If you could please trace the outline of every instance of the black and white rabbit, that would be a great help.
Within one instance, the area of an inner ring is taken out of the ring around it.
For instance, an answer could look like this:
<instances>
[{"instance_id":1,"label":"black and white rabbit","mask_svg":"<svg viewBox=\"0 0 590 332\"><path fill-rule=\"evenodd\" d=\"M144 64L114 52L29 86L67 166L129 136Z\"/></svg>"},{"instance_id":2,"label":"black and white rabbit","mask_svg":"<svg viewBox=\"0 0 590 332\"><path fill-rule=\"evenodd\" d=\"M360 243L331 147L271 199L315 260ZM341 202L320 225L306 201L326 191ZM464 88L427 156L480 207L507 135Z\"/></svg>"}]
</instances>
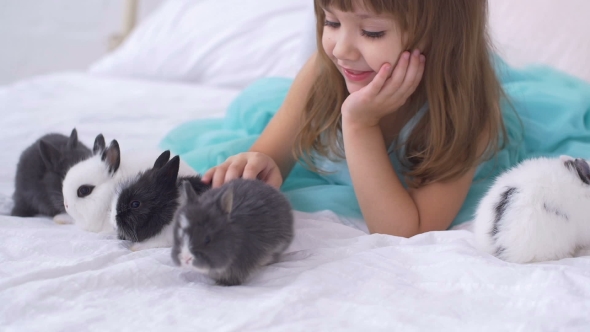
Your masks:
<instances>
[{"instance_id":1,"label":"black and white rabbit","mask_svg":"<svg viewBox=\"0 0 590 332\"><path fill-rule=\"evenodd\" d=\"M191 268L212 278L220 285L240 285L255 271L263 266L276 262L291 243L294 235L292 210L289 202L284 195L274 188L259 180L235 179L221 186L197 195L188 183L183 183L181 193L181 206L175 216L174 231L174 245L171 253L173 261L176 265Z\"/></svg>"},{"instance_id":2,"label":"black and white rabbit","mask_svg":"<svg viewBox=\"0 0 590 332\"><path fill-rule=\"evenodd\" d=\"M69 219L64 208L64 200L62 192L62 182L68 170L77 163L92 156L89 148L79 141L75 127L69 137L54 133L45 135L23 151L18 162L15 180L15 191L13 195L14 206L10 215L24 217L34 216L38 214L54 217L56 220Z\"/></svg>"},{"instance_id":3,"label":"black and white rabbit","mask_svg":"<svg viewBox=\"0 0 590 332\"><path fill-rule=\"evenodd\" d=\"M142 172L136 177L121 183L112 203L110 222L116 230L120 239L133 242L131 249L135 251L149 248L162 247L171 247L173 243L172 224L174 215L179 205L179 181L185 180L192 184L194 190L199 194L209 189L210 185L203 183L198 175L178 177L180 161L179 156L175 156L170 160L170 151L165 151L158 158L151 169Z\"/></svg>"},{"instance_id":4,"label":"black and white rabbit","mask_svg":"<svg viewBox=\"0 0 590 332\"><path fill-rule=\"evenodd\" d=\"M152 150L146 150L126 151L123 159L117 140L113 140L106 148L104 137L100 135L96 138L93 150L93 156L73 166L67 173L63 183L63 192L65 208L69 215L74 219L74 223L81 228L88 231L110 233L114 231L110 222L112 201L119 184L135 177L142 171L149 169L152 165L154 160L160 155L162 151ZM182 174L197 174L185 163L181 163Z\"/></svg>"},{"instance_id":5,"label":"black and white rabbit","mask_svg":"<svg viewBox=\"0 0 590 332\"><path fill-rule=\"evenodd\" d=\"M559 259L572 256L577 248L590 245L590 168L585 159L575 159L568 156L562 156L558 158L547 158L529 159L499 176L477 208L474 223L474 231L477 245L480 249L508 262L524 263Z\"/></svg>"}]
</instances>

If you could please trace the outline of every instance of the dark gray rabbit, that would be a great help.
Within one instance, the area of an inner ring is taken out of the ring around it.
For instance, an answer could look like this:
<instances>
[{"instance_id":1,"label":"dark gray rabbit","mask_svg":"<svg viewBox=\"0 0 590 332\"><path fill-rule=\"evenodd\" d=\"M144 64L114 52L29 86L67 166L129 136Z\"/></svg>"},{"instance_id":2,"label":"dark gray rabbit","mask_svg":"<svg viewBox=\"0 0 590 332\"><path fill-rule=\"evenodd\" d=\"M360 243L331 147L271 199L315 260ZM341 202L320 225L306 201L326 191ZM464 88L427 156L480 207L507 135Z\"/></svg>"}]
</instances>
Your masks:
<instances>
[{"instance_id":1,"label":"dark gray rabbit","mask_svg":"<svg viewBox=\"0 0 590 332\"><path fill-rule=\"evenodd\" d=\"M18 162L15 181L15 191L13 195L14 206L10 215L24 217L29 217L39 214L53 217L65 213L62 190L62 182L69 168L81 161L91 156L91 150L79 141L76 129L73 129L69 137L54 133L45 135L23 151Z\"/></svg>"},{"instance_id":2,"label":"dark gray rabbit","mask_svg":"<svg viewBox=\"0 0 590 332\"><path fill-rule=\"evenodd\" d=\"M158 247L171 247L173 242L172 229L172 224L175 212L178 208L179 186L180 181L185 180L190 182L193 189L199 194L209 189L210 185L203 183L199 175L187 176L178 176L180 164L179 156L175 156L170 160L170 151L166 150L158 157L152 168L140 173L137 177L122 183L113 201L112 214L110 221L116 230L120 239L133 242L132 251Z\"/></svg>"},{"instance_id":3,"label":"dark gray rabbit","mask_svg":"<svg viewBox=\"0 0 590 332\"><path fill-rule=\"evenodd\" d=\"M174 231L174 245L172 251L172 259L176 265L190 267L214 279L218 285L241 285L253 272L263 266L276 262L291 243L294 235L292 210L289 202L284 195L274 188L259 180L234 179L218 188L212 189L198 196L186 181L181 187L181 206L175 216Z\"/></svg>"}]
</instances>

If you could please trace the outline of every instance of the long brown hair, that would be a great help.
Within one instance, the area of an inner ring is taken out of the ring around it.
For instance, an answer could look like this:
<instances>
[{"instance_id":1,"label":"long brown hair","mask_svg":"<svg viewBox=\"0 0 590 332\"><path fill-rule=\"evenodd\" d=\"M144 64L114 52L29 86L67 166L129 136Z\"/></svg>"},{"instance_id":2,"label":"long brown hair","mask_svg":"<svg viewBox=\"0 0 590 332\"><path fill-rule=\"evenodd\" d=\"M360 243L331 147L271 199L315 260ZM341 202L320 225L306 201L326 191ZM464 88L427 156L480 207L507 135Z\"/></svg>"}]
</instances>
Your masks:
<instances>
[{"instance_id":1,"label":"long brown hair","mask_svg":"<svg viewBox=\"0 0 590 332\"><path fill-rule=\"evenodd\" d=\"M392 14L398 25L407 35L405 49L410 50L423 45L422 53L426 56L426 65L422 81L405 106L414 113L427 102L429 110L416 125L404 143L404 155L399 157L407 170L406 176L410 185L415 186L456 178L496 152L506 143L507 137L500 108L500 100L504 95L493 66L490 41L487 32L487 21L488 7L487 0L315 0L317 27L318 57L316 63L318 76L310 91L303 117L303 126L297 138L294 150L295 155L302 158L310 168L320 172L313 164L313 151L331 159L344 158L340 107L349 94L343 77L323 49L321 41L324 27L325 15L322 8L336 8L343 11L352 11L354 3L374 12Z\"/></svg>"}]
</instances>

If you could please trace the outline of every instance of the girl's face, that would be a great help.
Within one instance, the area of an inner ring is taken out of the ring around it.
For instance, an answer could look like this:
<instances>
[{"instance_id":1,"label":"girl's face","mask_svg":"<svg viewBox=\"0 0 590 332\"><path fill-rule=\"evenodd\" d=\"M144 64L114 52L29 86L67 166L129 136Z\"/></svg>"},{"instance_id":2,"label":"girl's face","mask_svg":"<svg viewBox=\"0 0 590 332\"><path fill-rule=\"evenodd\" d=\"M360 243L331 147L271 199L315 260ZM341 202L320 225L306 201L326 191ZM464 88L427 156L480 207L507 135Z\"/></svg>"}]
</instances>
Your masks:
<instances>
[{"instance_id":1,"label":"girl's face","mask_svg":"<svg viewBox=\"0 0 590 332\"><path fill-rule=\"evenodd\" d=\"M357 91L371 82L381 67L386 62L394 66L403 50L402 35L391 15L382 14L378 15L358 7L351 12L344 12L334 8L324 8L325 18L322 42L324 50L334 63L345 79L348 91L352 93Z\"/></svg>"}]
</instances>

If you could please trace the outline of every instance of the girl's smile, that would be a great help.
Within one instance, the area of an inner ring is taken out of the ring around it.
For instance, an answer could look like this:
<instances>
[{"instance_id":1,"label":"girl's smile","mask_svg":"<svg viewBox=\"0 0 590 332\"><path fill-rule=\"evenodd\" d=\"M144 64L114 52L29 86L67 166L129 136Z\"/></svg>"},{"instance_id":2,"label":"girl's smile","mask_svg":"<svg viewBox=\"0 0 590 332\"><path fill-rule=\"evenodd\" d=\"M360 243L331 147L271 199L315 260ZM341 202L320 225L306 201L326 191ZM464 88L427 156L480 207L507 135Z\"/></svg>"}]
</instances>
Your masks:
<instances>
[{"instance_id":1,"label":"girl's smile","mask_svg":"<svg viewBox=\"0 0 590 332\"><path fill-rule=\"evenodd\" d=\"M358 71L350 69L340 66L341 71L347 81L362 82L367 81L371 81L375 75L377 73L376 72L372 70L368 71Z\"/></svg>"}]
</instances>

